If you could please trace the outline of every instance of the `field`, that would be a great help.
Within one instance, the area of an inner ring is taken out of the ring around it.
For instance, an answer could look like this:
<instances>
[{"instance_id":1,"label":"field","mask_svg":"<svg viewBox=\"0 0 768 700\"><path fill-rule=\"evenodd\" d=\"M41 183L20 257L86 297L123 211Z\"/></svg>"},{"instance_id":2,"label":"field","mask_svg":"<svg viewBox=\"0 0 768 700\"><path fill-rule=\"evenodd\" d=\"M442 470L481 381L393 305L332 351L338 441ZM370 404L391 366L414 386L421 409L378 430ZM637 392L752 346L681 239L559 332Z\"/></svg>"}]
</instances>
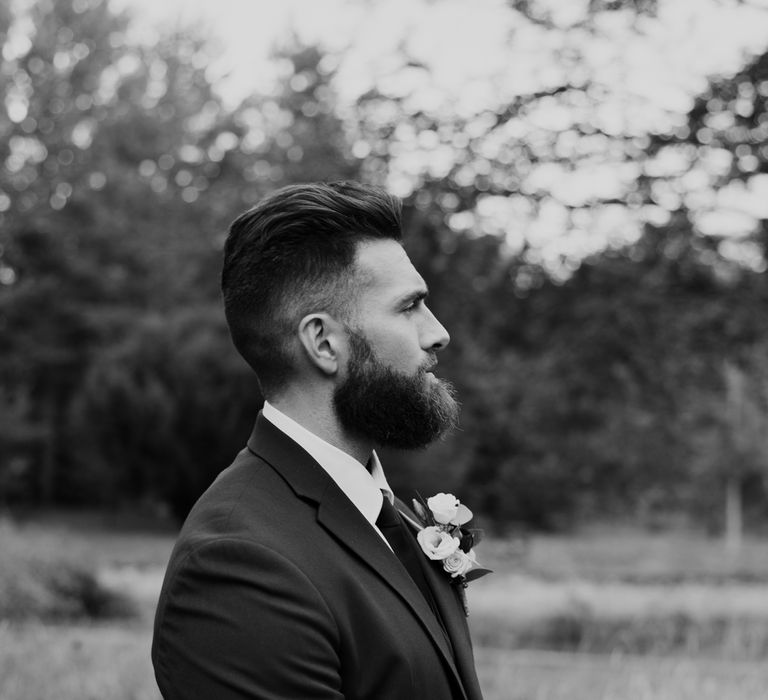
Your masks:
<instances>
[{"instance_id":1,"label":"field","mask_svg":"<svg viewBox=\"0 0 768 700\"><path fill-rule=\"evenodd\" d=\"M652 535L606 529L568 537L536 537L523 541L489 541L482 543L482 560L497 572L470 585L469 605L479 670L486 700L748 700L768 696L768 600L763 587L768 578L768 544L750 540L738 556L726 557L719 543L694 534ZM62 571L61 561L75 562L96 574L94 578L105 591L128 596L131 603L130 615L113 605L91 619L70 615L8 616L0 624L0 696L5 700L158 700L149 657L153 605L173 538L169 532L126 531L107 522L57 517L22 525L0 524L0 548L6 573L8 561L20 570L22 559L55 562L54 571ZM8 577L0 573L0 598L8 592Z\"/></svg>"}]
</instances>

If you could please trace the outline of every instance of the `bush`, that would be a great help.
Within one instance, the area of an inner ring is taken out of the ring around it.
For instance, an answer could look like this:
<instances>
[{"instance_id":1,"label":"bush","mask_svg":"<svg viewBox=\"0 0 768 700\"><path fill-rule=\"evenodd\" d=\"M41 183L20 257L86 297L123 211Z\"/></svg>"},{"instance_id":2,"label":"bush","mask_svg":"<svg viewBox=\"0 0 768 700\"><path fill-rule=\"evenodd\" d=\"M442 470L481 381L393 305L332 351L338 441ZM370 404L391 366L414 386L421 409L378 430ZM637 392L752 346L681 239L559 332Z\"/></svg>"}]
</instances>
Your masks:
<instances>
[{"instance_id":1,"label":"bush","mask_svg":"<svg viewBox=\"0 0 768 700\"><path fill-rule=\"evenodd\" d=\"M591 606L574 600L569 608L529 620L510 620L499 614L492 616L483 610L473 622L474 640L478 645L503 648L540 649L580 653L650 655L659 657L672 654L701 655L738 660L763 660L768 652L768 620L758 615L751 617L740 615L729 616L722 614L703 616L681 611L664 614L627 614L615 616L598 614Z\"/></svg>"},{"instance_id":2,"label":"bush","mask_svg":"<svg viewBox=\"0 0 768 700\"><path fill-rule=\"evenodd\" d=\"M67 557L66 551L57 550L44 541L30 537L9 522L0 521L0 549L3 553L3 562L0 568L0 620L18 621L31 619L45 621L54 621L80 619L101 619L136 615L136 609L129 599L100 585L94 572L87 564Z\"/></svg>"},{"instance_id":3,"label":"bush","mask_svg":"<svg viewBox=\"0 0 768 700\"><path fill-rule=\"evenodd\" d=\"M78 468L72 471L70 488L81 502L111 505L126 501L150 500L164 502L179 520L183 520L193 503L244 446L262 402L255 376L234 351L221 309L211 307L186 308L166 317L149 315L136 323L122 340L110 347L91 367L73 405L71 421Z\"/></svg>"}]
</instances>

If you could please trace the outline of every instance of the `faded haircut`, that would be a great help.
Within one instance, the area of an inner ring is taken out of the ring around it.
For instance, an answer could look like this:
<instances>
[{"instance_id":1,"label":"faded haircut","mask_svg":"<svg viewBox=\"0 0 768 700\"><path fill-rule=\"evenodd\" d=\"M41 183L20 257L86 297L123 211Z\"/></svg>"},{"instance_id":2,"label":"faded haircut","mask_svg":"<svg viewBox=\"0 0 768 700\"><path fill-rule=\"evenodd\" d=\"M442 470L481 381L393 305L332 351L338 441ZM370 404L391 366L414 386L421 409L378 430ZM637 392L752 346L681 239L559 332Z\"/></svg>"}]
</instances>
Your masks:
<instances>
[{"instance_id":1,"label":"faded haircut","mask_svg":"<svg viewBox=\"0 0 768 700\"><path fill-rule=\"evenodd\" d=\"M310 312L327 312L342 322L348 319L355 281L354 264L357 247L361 242L379 239L402 240L401 200L379 188L354 182L293 184L278 190L241 215L231 224L225 246L221 282L226 317L234 345L256 373L264 395L268 398L283 388L296 370L292 347L299 321Z\"/></svg>"}]
</instances>

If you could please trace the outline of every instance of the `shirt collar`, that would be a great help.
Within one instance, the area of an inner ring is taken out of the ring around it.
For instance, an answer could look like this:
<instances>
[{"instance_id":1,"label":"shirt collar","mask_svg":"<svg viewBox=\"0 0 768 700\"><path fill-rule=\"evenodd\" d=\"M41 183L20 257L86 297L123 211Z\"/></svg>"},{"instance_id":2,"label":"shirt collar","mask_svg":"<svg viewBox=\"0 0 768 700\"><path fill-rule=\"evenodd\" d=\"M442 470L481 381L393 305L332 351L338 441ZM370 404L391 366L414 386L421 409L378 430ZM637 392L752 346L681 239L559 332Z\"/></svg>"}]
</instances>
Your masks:
<instances>
[{"instance_id":1,"label":"shirt collar","mask_svg":"<svg viewBox=\"0 0 768 700\"><path fill-rule=\"evenodd\" d=\"M325 441L301 425L265 400L262 415L308 452L328 474L367 520L374 526L380 511L384 493L390 502L394 503L394 495L388 484L382 467L376 452L372 451L370 460L371 470L345 452Z\"/></svg>"}]
</instances>

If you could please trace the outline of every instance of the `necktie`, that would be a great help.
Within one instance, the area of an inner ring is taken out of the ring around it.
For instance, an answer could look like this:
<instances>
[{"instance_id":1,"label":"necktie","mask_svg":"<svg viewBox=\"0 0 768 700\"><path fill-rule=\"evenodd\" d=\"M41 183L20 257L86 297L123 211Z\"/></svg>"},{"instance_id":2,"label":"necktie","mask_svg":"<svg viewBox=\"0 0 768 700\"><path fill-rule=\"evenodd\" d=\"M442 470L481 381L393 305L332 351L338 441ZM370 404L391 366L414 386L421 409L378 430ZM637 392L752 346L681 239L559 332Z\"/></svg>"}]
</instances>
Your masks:
<instances>
[{"instance_id":1,"label":"necktie","mask_svg":"<svg viewBox=\"0 0 768 700\"><path fill-rule=\"evenodd\" d=\"M418 545L394 507L384 494L382 507L376 522L377 526L388 541L394 552L418 587L435 614L440 620L433 596L423 572L419 558L425 556L418 550Z\"/></svg>"},{"instance_id":2,"label":"necktie","mask_svg":"<svg viewBox=\"0 0 768 700\"><path fill-rule=\"evenodd\" d=\"M437 607L434 597L421 567L422 563L420 558L425 556L421 551L417 542L408 527L389 500L385 494L381 510L375 524L384 535L394 552L418 587L429 605L441 629L449 648L453 649L452 643Z\"/></svg>"}]
</instances>

